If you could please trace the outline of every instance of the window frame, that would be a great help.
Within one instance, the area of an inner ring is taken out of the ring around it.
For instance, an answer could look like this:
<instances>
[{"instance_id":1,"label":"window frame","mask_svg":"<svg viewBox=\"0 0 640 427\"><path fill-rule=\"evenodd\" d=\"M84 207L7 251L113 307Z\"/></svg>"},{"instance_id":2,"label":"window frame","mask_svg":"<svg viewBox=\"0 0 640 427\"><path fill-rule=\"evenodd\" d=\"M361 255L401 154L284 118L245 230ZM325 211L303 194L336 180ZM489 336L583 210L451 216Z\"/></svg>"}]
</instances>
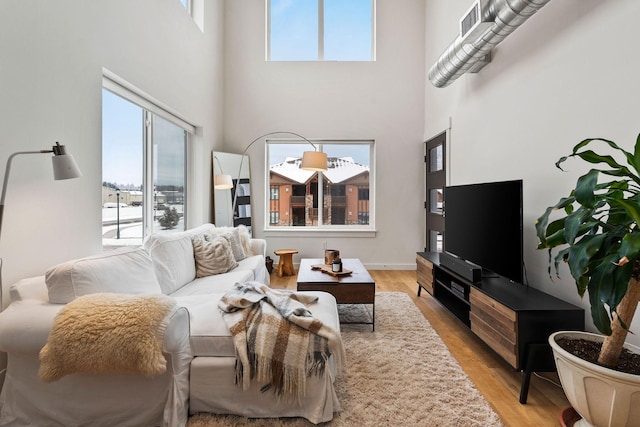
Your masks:
<instances>
[{"instance_id":1,"label":"window frame","mask_svg":"<svg viewBox=\"0 0 640 427\"><path fill-rule=\"evenodd\" d=\"M192 5L193 0L180 0L181 6L185 7L184 8L191 17L192 15L192 11L193 3Z\"/></svg>"},{"instance_id":2,"label":"window frame","mask_svg":"<svg viewBox=\"0 0 640 427\"><path fill-rule=\"evenodd\" d=\"M324 0L317 0L318 10L318 46L317 50L318 54L316 60L297 60L293 59L273 60L271 58L271 0L265 0L265 26L266 30L265 39L266 43L265 50L265 60L268 62L325 62L325 39L324 35L325 31L325 24L324 14L325 16ZM354 59L338 60L330 60L326 62L376 62L376 17L377 13L376 0L371 0L371 47L370 58L367 60Z\"/></svg>"},{"instance_id":3,"label":"window frame","mask_svg":"<svg viewBox=\"0 0 640 427\"><path fill-rule=\"evenodd\" d=\"M191 156L191 140L196 130L195 126L186 121L143 92L138 90L124 80L107 70L103 70L102 89L107 91L137 106L142 109L142 148L143 152L142 167L143 180L142 185L143 189L142 234L140 245L148 235L153 234L154 214L154 195L155 191L154 174L155 153L153 132L154 126L154 115L180 128L184 131L184 138L183 181L184 185L183 196L183 224L185 230L189 228L188 220L189 198L189 160ZM102 245L104 249L115 248L122 246L132 246L131 241L123 240L123 245Z\"/></svg>"},{"instance_id":4,"label":"window frame","mask_svg":"<svg viewBox=\"0 0 640 427\"><path fill-rule=\"evenodd\" d=\"M376 163L376 144L374 139L308 139L316 146L318 151L323 151L325 145L369 145L369 198L368 202L369 208L369 225L347 225L323 224L322 210L319 209L318 225L310 226L274 226L270 224L271 213L270 209L272 200L270 198L271 190L269 156L269 147L274 144L287 144L296 145L307 144L304 140L297 138L271 138L265 140L265 188L264 192L266 203L264 203L264 218L266 218L263 229L265 236L275 237L280 236L289 236L292 232L301 237L310 236L321 234L326 237L339 236L375 237L376 231L375 225ZM324 177L322 173L318 173L318 180L316 192L319 207L323 202L324 194ZM310 144L307 150L313 150Z\"/></svg>"}]
</instances>

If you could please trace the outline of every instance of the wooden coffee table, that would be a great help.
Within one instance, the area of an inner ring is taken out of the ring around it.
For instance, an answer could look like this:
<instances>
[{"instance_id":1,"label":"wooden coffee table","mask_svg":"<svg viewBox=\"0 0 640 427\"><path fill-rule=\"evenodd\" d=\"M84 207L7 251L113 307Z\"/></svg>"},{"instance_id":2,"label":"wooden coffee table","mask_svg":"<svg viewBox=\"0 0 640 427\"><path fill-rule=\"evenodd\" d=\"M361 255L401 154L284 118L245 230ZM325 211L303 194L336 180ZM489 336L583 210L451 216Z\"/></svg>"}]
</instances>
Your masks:
<instances>
[{"instance_id":1,"label":"wooden coffee table","mask_svg":"<svg viewBox=\"0 0 640 427\"><path fill-rule=\"evenodd\" d=\"M348 322L355 323L372 324L372 330L375 330L375 282L362 264L359 259L342 259L343 265L343 269L347 269L353 271L350 275L337 276L333 276L319 270L312 270L311 266L324 263L323 259L313 259L303 258L300 263L297 279L297 291L322 291L330 293L335 297L338 304L363 304L372 306L371 318L372 322Z\"/></svg>"}]
</instances>

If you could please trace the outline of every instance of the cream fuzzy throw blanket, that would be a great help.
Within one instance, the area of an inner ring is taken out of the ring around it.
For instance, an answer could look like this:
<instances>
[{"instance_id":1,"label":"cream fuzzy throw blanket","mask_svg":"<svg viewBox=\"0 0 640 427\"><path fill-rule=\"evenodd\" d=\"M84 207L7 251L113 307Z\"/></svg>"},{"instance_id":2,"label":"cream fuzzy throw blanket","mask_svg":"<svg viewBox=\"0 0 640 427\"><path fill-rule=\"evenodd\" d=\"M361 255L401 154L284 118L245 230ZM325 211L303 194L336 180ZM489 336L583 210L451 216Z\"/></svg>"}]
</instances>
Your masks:
<instances>
[{"instance_id":1,"label":"cream fuzzy throw blanket","mask_svg":"<svg viewBox=\"0 0 640 427\"><path fill-rule=\"evenodd\" d=\"M110 293L98 293L79 297L66 305L57 315L47 342L40 352L40 378L47 383L73 373L137 373L149 376L164 373L166 369L166 360L162 351L162 342L166 325L166 318L176 305L175 300L164 295L129 295Z\"/></svg>"},{"instance_id":2,"label":"cream fuzzy throw blanket","mask_svg":"<svg viewBox=\"0 0 640 427\"><path fill-rule=\"evenodd\" d=\"M307 306L315 302L317 298L306 294L275 290L257 282L236 283L234 288L223 296L218 304L233 337L237 355L236 368L236 382L246 390L252 378L266 384L261 391L272 389L278 396L287 399L293 398L299 401L304 395L306 388L306 377L312 375L322 375L330 356L333 354L336 372L340 372L345 359L345 355L340 334L314 317Z\"/></svg>"}]
</instances>

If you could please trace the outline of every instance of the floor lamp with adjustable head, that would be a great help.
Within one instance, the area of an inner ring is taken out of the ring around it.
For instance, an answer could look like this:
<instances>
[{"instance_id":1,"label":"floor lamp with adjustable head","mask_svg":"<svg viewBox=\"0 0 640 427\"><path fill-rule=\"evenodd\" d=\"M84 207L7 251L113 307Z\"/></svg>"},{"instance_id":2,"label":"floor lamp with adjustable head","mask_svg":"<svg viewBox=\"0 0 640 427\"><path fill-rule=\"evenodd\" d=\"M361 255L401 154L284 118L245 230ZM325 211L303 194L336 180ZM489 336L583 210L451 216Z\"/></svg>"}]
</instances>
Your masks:
<instances>
[{"instance_id":1,"label":"floor lamp with adjustable head","mask_svg":"<svg viewBox=\"0 0 640 427\"><path fill-rule=\"evenodd\" d=\"M300 167L301 169L315 171L327 171L328 167L327 154L318 150L317 146L305 137L297 133L288 131L275 131L261 135L250 142L243 151L237 176L236 187L234 194L232 206L232 212L234 223L236 218L236 211L238 195L238 187L240 184L240 178L245 155L247 155L248 150L258 141L266 137L280 134L291 135L303 140L314 148L314 151L305 151L302 157Z\"/></svg>"},{"instance_id":2,"label":"floor lamp with adjustable head","mask_svg":"<svg viewBox=\"0 0 640 427\"><path fill-rule=\"evenodd\" d=\"M10 155L7 161L0 199L0 238L2 229L4 208L5 208L5 199L12 161L15 156L26 154L40 154L53 153L52 161L54 180L62 180L80 177L82 175L72 155L66 153L65 146L57 143L50 149L34 151L24 151L16 152ZM2 291L2 260L0 257L0 310L3 310Z\"/></svg>"}]
</instances>

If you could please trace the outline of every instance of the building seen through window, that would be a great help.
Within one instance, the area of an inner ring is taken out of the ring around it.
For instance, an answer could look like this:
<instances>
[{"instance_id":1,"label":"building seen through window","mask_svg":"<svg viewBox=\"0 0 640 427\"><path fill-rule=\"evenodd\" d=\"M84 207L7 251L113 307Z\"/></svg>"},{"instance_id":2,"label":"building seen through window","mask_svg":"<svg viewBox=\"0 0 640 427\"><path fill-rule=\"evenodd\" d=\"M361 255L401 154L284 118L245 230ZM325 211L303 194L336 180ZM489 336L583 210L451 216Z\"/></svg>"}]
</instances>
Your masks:
<instances>
[{"instance_id":1,"label":"building seen through window","mask_svg":"<svg viewBox=\"0 0 640 427\"><path fill-rule=\"evenodd\" d=\"M305 171L300 168L302 152L309 149L309 145L269 142L269 196L268 201L269 227L307 227L330 228L334 226L367 227L374 225L370 223L372 204L370 200L371 172L370 167L373 148L373 142L349 143L319 143L318 148L328 154L328 170L324 172Z\"/></svg>"}]
</instances>

